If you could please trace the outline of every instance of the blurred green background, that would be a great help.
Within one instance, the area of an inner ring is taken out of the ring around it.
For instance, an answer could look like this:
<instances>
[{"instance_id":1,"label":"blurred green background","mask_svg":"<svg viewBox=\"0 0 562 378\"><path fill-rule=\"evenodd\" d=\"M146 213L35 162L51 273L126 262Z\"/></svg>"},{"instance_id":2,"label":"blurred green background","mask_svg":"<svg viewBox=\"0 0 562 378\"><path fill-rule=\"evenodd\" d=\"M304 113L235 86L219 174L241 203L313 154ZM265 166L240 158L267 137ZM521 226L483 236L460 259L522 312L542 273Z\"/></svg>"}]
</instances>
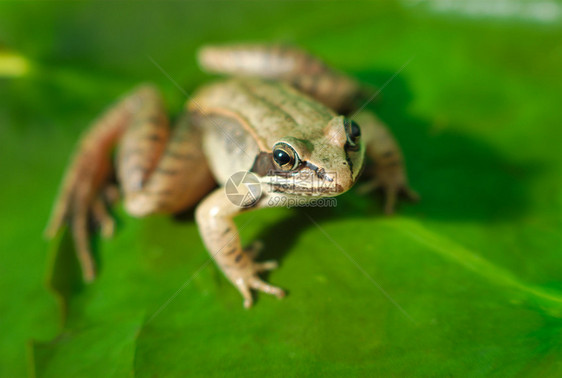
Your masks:
<instances>
[{"instance_id":1,"label":"blurred green background","mask_svg":"<svg viewBox=\"0 0 562 378\"><path fill-rule=\"evenodd\" d=\"M552 376L562 374L562 244L561 235L562 37L560 2L501 1L499 8L480 1L403 2L226 2L126 1L93 3L62 1L16 3L1 2L0 6L0 376L157 376L269 374L274 376L335 374L400 376ZM154 82L163 90L171 115L177 114L186 98L149 60L153 58L189 93L210 78L198 70L193 54L202 44L234 41L286 42L302 46L338 68L380 87L408 60L412 61L384 89L379 100L369 106L391 127L404 149L412 185L423 197L417 205L403 204L395 217L383 217L377 197L362 197L353 191L338 198L337 209L270 209L237 217L244 243L260 238L267 246L262 259L279 258L282 267L268 276L269 281L290 291L283 301L258 293L255 308L244 311L240 296L209 260L191 216L133 219L117 207L118 232L112 240L95 240L102 267L99 279L87 288L76 283L76 264L67 234L50 243L41 237L64 170L79 135L104 108L140 82ZM49 268L54 267L58 294L46 285Z\"/></svg>"}]
</instances>

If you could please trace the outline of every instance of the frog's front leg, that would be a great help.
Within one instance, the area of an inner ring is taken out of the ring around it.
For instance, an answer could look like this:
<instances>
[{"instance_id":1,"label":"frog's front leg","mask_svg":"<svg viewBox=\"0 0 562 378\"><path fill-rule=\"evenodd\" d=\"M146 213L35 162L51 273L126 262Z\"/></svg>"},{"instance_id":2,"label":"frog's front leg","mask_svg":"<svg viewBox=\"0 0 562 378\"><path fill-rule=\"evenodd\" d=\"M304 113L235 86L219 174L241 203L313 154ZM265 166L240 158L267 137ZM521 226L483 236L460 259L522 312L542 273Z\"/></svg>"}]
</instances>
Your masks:
<instances>
[{"instance_id":1,"label":"frog's front leg","mask_svg":"<svg viewBox=\"0 0 562 378\"><path fill-rule=\"evenodd\" d=\"M260 262L255 262L252 257L253 253L244 250L241 246L239 232L233 220L236 215L248 210L270 206L272 202L263 197L256 205L250 208L240 207L234 204L227 198L224 188L218 188L204 199L196 209L196 218L200 233L207 249L225 275L237 288L244 298L244 306L247 308L251 307L253 302L251 289L259 290L276 296L280 298L285 295L284 291L277 287L270 285L259 278L258 273L276 268L278 264L274 261Z\"/></svg>"},{"instance_id":2,"label":"frog's front leg","mask_svg":"<svg viewBox=\"0 0 562 378\"><path fill-rule=\"evenodd\" d=\"M374 114L365 111L357 114L354 118L360 126L363 140L365 141L367 155L372 161L372 166L367 168L365 174L371 180L360 187L360 191L367 192L379 188L384 192L385 198L384 211L388 214L393 213L399 195L403 195L406 198L412 201L417 201L419 198L418 194L409 187L403 156L401 149L389 130Z\"/></svg>"}]
</instances>

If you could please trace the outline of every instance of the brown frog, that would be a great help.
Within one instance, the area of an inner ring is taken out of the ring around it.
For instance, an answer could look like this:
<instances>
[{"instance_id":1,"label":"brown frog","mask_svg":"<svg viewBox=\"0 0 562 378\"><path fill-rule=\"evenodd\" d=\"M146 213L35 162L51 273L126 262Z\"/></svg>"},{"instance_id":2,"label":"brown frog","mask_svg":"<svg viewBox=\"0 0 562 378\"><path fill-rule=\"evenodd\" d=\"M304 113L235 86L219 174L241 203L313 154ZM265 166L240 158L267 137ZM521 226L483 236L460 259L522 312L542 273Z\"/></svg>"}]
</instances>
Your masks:
<instances>
[{"instance_id":1,"label":"brown frog","mask_svg":"<svg viewBox=\"0 0 562 378\"><path fill-rule=\"evenodd\" d=\"M84 279L87 283L95 278L96 268L92 257L88 227L91 219L101 226L102 235L111 236L115 225L108 211L110 193L115 193L115 185L110 179L115 173L126 211L136 217L159 213L175 214L196 205L196 220L206 248L226 276L242 294L245 308L252 305L251 288L283 298L284 291L258 278L259 273L277 267L276 261L254 262L256 249L243 249L233 217L242 212L263 208L308 202L345 193L359 180L367 157L373 162L368 188L380 188L385 194L385 211L391 214L399 193L412 200L418 197L408 186L402 154L398 145L386 127L371 113L361 112L348 118L337 113L349 114L365 90L355 80L328 67L318 59L298 49L280 46L251 45L205 46L199 53L199 63L205 71L233 76L200 88L190 100L175 127L171 129L158 90L150 85L142 85L104 113L83 135L71 165L67 172L47 230L47 235L52 237L65 222L70 226ZM229 180L238 172L244 172L235 201L228 191ZM117 147L116 160L112 160L112 151Z\"/></svg>"}]
</instances>

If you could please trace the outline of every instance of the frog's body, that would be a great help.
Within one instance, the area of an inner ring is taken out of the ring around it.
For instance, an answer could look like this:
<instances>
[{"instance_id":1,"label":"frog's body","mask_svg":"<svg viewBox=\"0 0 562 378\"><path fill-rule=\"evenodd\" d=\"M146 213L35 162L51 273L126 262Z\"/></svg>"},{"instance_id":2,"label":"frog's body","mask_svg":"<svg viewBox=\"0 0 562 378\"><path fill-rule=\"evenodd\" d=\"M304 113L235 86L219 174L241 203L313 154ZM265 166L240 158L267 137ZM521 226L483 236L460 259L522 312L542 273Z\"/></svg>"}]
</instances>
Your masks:
<instances>
[{"instance_id":1,"label":"frog's body","mask_svg":"<svg viewBox=\"0 0 562 378\"><path fill-rule=\"evenodd\" d=\"M407 186L400 149L386 128L370 114L361 114L363 137L357 124L336 113L349 107L360 88L355 81L327 68L321 62L298 50L258 46L234 46L202 49L200 63L210 71L227 72L240 77L216 82L201 88L188 103L186 113L171 132L158 91L149 85L140 87L107 112L83 136L76 158L68 172L48 229L52 236L66 220L70 223L85 281L91 281L95 275L95 266L90 252L88 222L91 217L100 224L104 235L111 235L114 224L106 209L109 176L112 170L111 150L119 144L115 167L126 210L135 217L157 213L176 213L197 204L196 219L205 245L222 270L243 295L247 307L252 304L251 288L283 297L283 291L262 281L256 273L276 267L274 262L255 263L251 252L242 249L233 217L241 212L287 203L270 200L291 197L304 200L341 194L351 188L358 179L364 164L365 149L375 164L372 187L382 187L387 193L387 211L392 210L396 195L401 192L411 197L416 196ZM231 176L239 171L252 172L266 189L259 199L241 204L232 203L222 187L212 190L216 183L223 186Z\"/></svg>"}]
</instances>

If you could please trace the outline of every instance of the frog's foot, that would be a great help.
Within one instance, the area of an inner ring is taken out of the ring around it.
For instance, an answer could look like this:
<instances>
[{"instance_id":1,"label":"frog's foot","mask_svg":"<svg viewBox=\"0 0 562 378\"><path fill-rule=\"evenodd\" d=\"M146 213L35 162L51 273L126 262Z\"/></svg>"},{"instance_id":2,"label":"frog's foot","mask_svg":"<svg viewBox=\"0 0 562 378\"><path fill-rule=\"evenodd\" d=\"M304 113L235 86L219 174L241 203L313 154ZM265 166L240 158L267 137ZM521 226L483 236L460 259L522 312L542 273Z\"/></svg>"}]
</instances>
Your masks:
<instances>
[{"instance_id":1,"label":"frog's foot","mask_svg":"<svg viewBox=\"0 0 562 378\"><path fill-rule=\"evenodd\" d=\"M76 252L81 268L84 282L92 282L96 275L96 264L92 253L90 235L91 229L90 225L99 225L103 237L108 237L112 236L115 228L115 222L109 211L105 200L102 195L98 195L91 201L87 200L87 191L84 195L84 189L79 187L79 185L74 185L64 197L49 225L45 233L49 237L54 237L64 223L68 224L75 244Z\"/></svg>"},{"instance_id":2,"label":"frog's foot","mask_svg":"<svg viewBox=\"0 0 562 378\"><path fill-rule=\"evenodd\" d=\"M420 198L417 192L411 189L408 184L404 174L401 172L394 172L394 174L382 174L379 172L375 178L365 183L358 188L359 193L363 194L378 190L382 191L384 198L384 210L385 214L390 215L394 213L398 197L402 197L412 202L417 202Z\"/></svg>"},{"instance_id":3,"label":"frog's foot","mask_svg":"<svg viewBox=\"0 0 562 378\"><path fill-rule=\"evenodd\" d=\"M257 290L282 298L285 296L285 292L280 288L267 283L258 277L258 273L272 270L278 267L277 261L254 262L250 260L247 264L237 267L227 268L227 274L229 278L235 285L243 297L244 299L244 308L250 308L253 304L251 289Z\"/></svg>"},{"instance_id":4,"label":"frog's foot","mask_svg":"<svg viewBox=\"0 0 562 378\"><path fill-rule=\"evenodd\" d=\"M88 201L89 194L87 185L73 182L63 192L53 212L50 222L45 231L45 235L49 238L54 237L64 224L68 224L71 236L74 240L75 250L81 269L84 282L92 282L96 275L96 265L92 253L90 239L90 225L92 221L99 224L102 228L102 234L107 235L112 233L114 227L113 220L109 215L102 200L99 197L92 201ZM89 184L85 179L84 183Z\"/></svg>"},{"instance_id":5,"label":"frog's foot","mask_svg":"<svg viewBox=\"0 0 562 378\"><path fill-rule=\"evenodd\" d=\"M394 213L396 205L397 199L399 195L408 200L412 202L416 202L419 201L419 194L406 185L405 186L381 185L381 188L384 193L384 210L385 214L390 215Z\"/></svg>"}]
</instances>

